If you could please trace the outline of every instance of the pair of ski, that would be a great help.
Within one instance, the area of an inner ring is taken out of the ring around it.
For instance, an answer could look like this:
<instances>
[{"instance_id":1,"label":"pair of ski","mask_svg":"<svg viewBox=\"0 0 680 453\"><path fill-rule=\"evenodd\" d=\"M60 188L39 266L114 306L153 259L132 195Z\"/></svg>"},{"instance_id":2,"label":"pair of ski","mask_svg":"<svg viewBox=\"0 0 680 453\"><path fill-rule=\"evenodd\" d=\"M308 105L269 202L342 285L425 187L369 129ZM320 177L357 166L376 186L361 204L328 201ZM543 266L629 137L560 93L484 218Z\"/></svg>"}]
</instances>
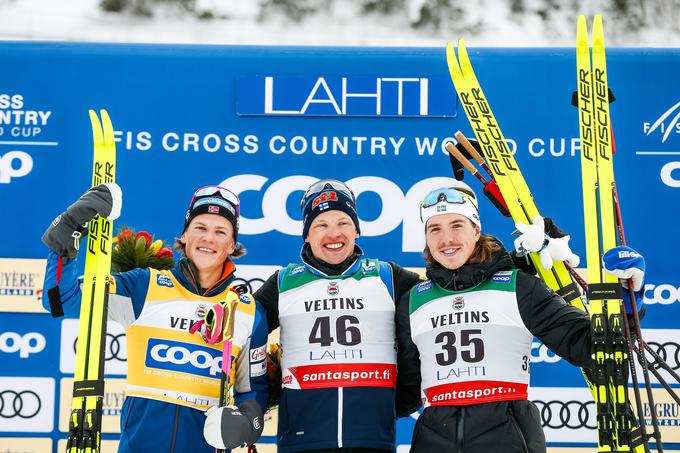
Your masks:
<instances>
[{"instance_id":1,"label":"pair of ski","mask_svg":"<svg viewBox=\"0 0 680 453\"><path fill-rule=\"evenodd\" d=\"M67 446L67 453L92 453L100 451L101 437L102 409L104 392L104 352L106 336L107 316L113 230L113 222L97 215L89 223L84 277L83 281L74 377L72 407L69 423ZM94 155L92 179L92 187L105 183L115 182L116 156L114 133L110 118L105 110L100 110L101 122L95 111L90 110L89 115L91 123L94 143Z\"/></svg>"},{"instance_id":2,"label":"pair of ski","mask_svg":"<svg viewBox=\"0 0 680 453\"><path fill-rule=\"evenodd\" d=\"M618 297L614 298L603 294L601 290L614 288L595 285L589 292L596 308L591 313L593 332L593 357L595 366L593 370L581 370L597 404L598 416L598 451L642 451L643 446L647 451L646 438L641 445L639 435L633 436L632 417L627 398L627 374L628 360L626 343L622 328L626 324L621 313L621 298L617 283ZM539 212L532 195L511 152L475 75L463 39L458 42L458 56L451 42L446 49L449 72L460 101L486 158L486 163L482 166L492 179L487 181L461 154L456 157L486 186L484 192L502 212L506 209L515 221L529 224ZM575 279L582 283L575 272L571 272L565 262L555 262L550 270L543 269L537 253L531 253L530 257L541 279L571 304L587 312ZM468 143L466 147L478 163L485 162ZM598 250L595 260L599 266L602 251ZM455 148L451 143L447 148L455 155ZM465 147L467 141L458 136ZM592 253L588 257L589 265L593 258ZM613 182L613 168L610 175ZM599 269L600 280L603 272ZM599 241L595 244L599 249Z\"/></svg>"},{"instance_id":3,"label":"pair of ski","mask_svg":"<svg viewBox=\"0 0 680 453\"><path fill-rule=\"evenodd\" d=\"M578 17L577 30L577 90L573 101L578 105L581 146L581 160L587 269L590 284L588 288L593 335L593 346L595 359L594 380L600 394L612 398L597 401L598 425L615 425L614 437L599 435L600 451L609 451L607 444L620 451L628 451L625 447L634 441L628 434L632 428L631 407L618 392L626 388L629 364L644 449L649 452L643 409L635 366L628 353L636 352L642 368L655 440L659 452L663 451L652 390L649 384L649 369L644 351L648 349L642 338L632 279L627 283L632 312L628 318L621 300L621 288L617 278L603 272L601 257L604 252L626 242L617 190L614 177L613 160L614 151L613 136L609 107L611 92L608 87L602 16L596 15L593 22L591 54L585 16ZM631 335L629 320L633 322L634 331ZM608 396L607 386L614 389Z\"/></svg>"}]
</instances>

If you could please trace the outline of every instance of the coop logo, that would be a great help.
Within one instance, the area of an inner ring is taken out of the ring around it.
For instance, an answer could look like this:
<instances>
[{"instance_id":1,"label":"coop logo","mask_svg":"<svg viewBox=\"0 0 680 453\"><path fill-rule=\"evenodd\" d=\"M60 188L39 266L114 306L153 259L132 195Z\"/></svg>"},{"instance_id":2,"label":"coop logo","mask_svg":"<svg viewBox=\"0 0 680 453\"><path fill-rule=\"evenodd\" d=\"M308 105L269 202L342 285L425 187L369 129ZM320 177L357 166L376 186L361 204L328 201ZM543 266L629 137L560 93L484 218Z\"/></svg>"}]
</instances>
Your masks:
<instances>
[{"instance_id":1,"label":"coop logo","mask_svg":"<svg viewBox=\"0 0 680 453\"><path fill-rule=\"evenodd\" d=\"M646 284L644 288L644 304L654 304L669 305L680 301L680 287L677 287L671 284L662 284L658 285L650 284Z\"/></svg>"},{"instance_id":2,"label":"coop logo","mask_svg":"<svg viewBox=\"0 0 680 453\"><path fill-rule=\"evenodd\" d=\"M671 133L680 134L680 102L678 102L659 116L659 117L654 123L644 122L643 125L643 130L648 137L653 133L657 132L662 135L662 144L667 140Z\"/></svg>"},{"instance_id":3,"label":"coop logo","mask_svg":"<svg viewBox=\"0 0 680 453\"><path fill-rule=\"evenodd\" d=\"M221 352L214 349L166 340L150 339L148 343L145 363L146 367L204 376L205 377L217 377L221 371Z\"/></svg>"},{"instance_id":4,"label":"coop logo","mask_svg":"<svg viewBox=\"0 0 680 453\"><path fill-rule=\"evenodd\" d=\"M380 207L362 211L369 220L360 219L362 236L366 237L386 235L402 225L402 252L422 252L424 245L424 237L422 233L422 223L418 215L419 202L432 190L439 187L447 187L454 184L454 179L441 177L429 178L417 182L404 193L400 187L390 180L373 176L360 176L346 181L358 199L364 193L375 193L382 202L372 205ZM241 212L241 223L238 234L257 235L274 230L287 235L298 236L302 233L302 221L291 218L286 207L289 199L293 194L299 201L299 193L305 191L312 183L317 182L319 178L302 175L293 175L270 182L268 178L260 175L247 174L230 177L221 182L222 186L229 187L238 195L251 191L261 192L262 216L249 218L247 212ZM413 209L404 209L405 205Z\"/></svg>"},{"instance_id":5,"label":"coop logo","mask_svg":"<svg viewBox=\"0 0 680 453\"><path fill-rule=\"evenodd\" d=\"M21 151L13 150L15 151L10 151L0 156L0 184L9 184L13 178L17 178L25 176L30 173L33 167L33 159L28 153Z\"/></svg>"},{"instance_id":6,"label":"coop logo","mask_svg":"<svg viewBox=\"0 0 680 453\"><path fill-rule=\"evenodd\" d=\"M422 78L416 77L344 76L300 75L268 75L266 76L246 76L239 79L237 85L237 113L242 115L312 116L415 117L448 117L455 116L455 103L450 81L443 77Z\"/></svg>"},{"instance_id":7,"label":"coop logo","mask_svg":"<svg viewBox=\"0 0 680 453\"><path fill-rule=\"evenodd\" d=\"M531 363L555 363L561 360L559 356L550 351L548 347L543 344L539 342L532 342L531 349Z\"/></svg>"},{"instance_id":8,"label":"coop logo","mask_svg":"<svg viewBox=\"0 0 680 453\"><path fill-rule=\"evenodd\" d=\"M23 335L16 332L6 332L1 334L0 335L0 351L4 353L13 354L18 353L19 357L23 359L28 358L32 354L40 352L46 347L46 339L42 334L35 332L30 332Z\"/></svg>"}]
</instances>

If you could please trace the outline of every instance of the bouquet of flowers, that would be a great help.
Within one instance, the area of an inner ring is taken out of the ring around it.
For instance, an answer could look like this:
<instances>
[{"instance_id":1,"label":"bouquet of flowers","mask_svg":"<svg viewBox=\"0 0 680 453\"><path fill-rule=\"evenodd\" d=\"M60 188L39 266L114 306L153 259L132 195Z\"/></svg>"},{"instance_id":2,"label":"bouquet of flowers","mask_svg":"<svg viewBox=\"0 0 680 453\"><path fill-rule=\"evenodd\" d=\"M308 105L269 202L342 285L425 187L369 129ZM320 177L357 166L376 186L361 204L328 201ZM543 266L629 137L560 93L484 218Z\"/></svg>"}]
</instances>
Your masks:
<instances>
[{"instance_id":1,"label":"bouquet of flowers","mask_svg":"<svg viewBox=\"0 0 680 453\"><path fill-rule=\"evenodd\" d=\"M120 229L118 236L114 240L114 246L112 254L111 271L116 273L123 272L137 268L151 268L161 270L165 270L174 267L174 258L172 249L159 239L154 240L154 237L145 231L141 231L137 232L132 228L126 226Z\"/></svg>"},{"instance_id":2,"label":"bouquet of flowers","mask_svg":"<svg viewBox=\"0 0 680 453\"><path fill-rule=\"evenodd\" d=\"M282 381L281 356L281 347L279 343L268 343L267 360L267 372L269 384L269 391L268 410L270 411L275 409L279 405L280 400Z\"/></svg>"}]
</instances>

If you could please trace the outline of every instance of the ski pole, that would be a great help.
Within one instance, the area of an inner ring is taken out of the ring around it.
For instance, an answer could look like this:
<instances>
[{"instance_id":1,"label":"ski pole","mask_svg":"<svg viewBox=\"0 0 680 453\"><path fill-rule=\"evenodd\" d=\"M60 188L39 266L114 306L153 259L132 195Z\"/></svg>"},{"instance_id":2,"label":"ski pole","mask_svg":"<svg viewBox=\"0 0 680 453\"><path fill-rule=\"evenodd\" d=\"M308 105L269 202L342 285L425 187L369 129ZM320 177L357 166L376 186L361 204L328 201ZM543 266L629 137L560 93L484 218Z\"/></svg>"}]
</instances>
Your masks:
<instances>
[{"instance_id":1,"label":"ski pole","mask_svg":"<svg viewBox=\"0 0 680 453\"><path fill-rule=\"evenodd\" d=\"M483 158L461 131L457 131L454 135L455 135L456 139L461 143L470 154L477 163L487 172L487 174L493 178L493 174Z\"/></svg>"}]
</instances>

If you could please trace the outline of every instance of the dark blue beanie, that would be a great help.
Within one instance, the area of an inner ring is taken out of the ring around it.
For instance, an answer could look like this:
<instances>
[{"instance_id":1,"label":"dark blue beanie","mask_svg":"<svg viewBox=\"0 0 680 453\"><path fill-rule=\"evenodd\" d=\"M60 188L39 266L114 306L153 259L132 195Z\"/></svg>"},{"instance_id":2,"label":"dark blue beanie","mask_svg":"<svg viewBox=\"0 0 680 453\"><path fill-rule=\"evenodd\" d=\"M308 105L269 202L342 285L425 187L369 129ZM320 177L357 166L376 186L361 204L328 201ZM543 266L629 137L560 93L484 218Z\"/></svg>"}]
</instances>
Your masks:
<instances>
[{"instance_id":1,"label":"dark blue beanie","mask_svg":"<svg viewBox=\"0 0 680 453\"><path fill-rule=\"evenodd\" d=\"M345 212L352 220L356 228L357 233L360 233L359 221L354 200L342 192L333 189L329 187L317 193L308 196L303 207L303 240L307 237L311 224L316 217L326 211L339 210Z\"/></svg>"}]
</instances>

